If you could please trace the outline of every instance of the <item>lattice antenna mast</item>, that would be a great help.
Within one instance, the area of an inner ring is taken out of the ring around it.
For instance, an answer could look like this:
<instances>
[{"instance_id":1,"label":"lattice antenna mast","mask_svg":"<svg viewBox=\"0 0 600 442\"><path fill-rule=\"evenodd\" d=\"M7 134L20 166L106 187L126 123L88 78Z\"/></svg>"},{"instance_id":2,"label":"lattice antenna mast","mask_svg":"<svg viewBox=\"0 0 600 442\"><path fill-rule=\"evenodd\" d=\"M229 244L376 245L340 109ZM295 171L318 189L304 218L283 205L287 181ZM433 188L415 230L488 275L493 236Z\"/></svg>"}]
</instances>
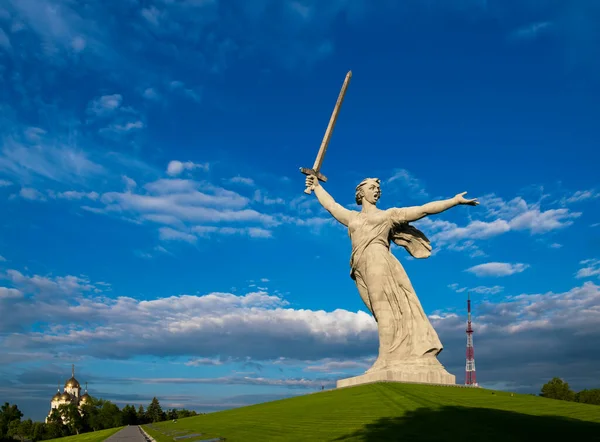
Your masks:
<instances>
[{"instance_id":1,"label":"lattice antenna mast","mask_svg":"<svg viewBox=\"0 0 600 442\"><path fill-rule=\"evenodd\" d=\"M470 294L468 294L467 307L468 313L466 335L467 333L466 361L465 385L474 386L478 386L476 379L476 375L474 355L473 338L473 332L471 318L471 307Z\"/></svg>"}]
</instances>

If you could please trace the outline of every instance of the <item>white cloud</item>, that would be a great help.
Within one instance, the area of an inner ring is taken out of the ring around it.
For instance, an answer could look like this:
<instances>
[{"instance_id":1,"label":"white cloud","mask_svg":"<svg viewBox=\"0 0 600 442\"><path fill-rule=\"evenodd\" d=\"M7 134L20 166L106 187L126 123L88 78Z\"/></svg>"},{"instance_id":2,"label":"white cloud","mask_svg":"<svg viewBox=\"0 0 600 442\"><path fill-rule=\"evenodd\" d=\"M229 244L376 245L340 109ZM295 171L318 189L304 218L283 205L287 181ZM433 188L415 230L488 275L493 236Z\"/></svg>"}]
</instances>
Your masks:
<instances>
[{"instance_id":1,"label":"white cloud","mask_svg":"<svg viewBox=\"0 0 600 442\"><path fill-rule=\"evenodd\" d=\"M144 123L139 120L135 120L137 121L133 121L127 122L123 124L114 124L110 126L106 129L119 133L124 133L139 129L141 129L144 127Z\"/></svg>"},{"instance_id":2,"label":"white cloud","mask_svg":"<svg viewBox=\"0 0 600 442\"><path fill-rule=\"evenodd\" d=\"M488 276L495 277L508 276L513 274L520 273L529 268L529 264L515 263L516 264L497 262L490 262L471 267L465 270L472 273L479 277L484 277Z\"/></svg>"},{"instance_id":3,"label":"white cloud","mask_svg":"<svg viewBox=\"0 0 600 442\"><path fill-rule=\"evenodd\" d=\"M136 181L129 177L123 174L122 179L125 184L126 190L129 191L130 191L136 188L138 186L137 185Z\"/></svg>"},{"instance_id":4,"label":"white cloud","mask_svg":"<svg viewBox=\"0 0 600 442\"><path fill-rule=\"evenodd\" d=\"M0 188L4 187L8 187L13 185L13 183L9 181L0 179Z\"/></svg>"},{"instance_id":5,"label":"white cloud","mask_svg":"<svg viewBox=\"0 0 600 442\"><path fill-rule=\"evenodd\" d=\"M5 262L7 261L5 257L4 259L4 257L0 255L0 262Z\"/></svg>"},{"instance_id":6,"label":"white cloud","mask_svg":"<svg viewBox=\"0 0 600 442\"><path fill-rule=\"evenodd\" d=\"M236 184L240 184L248 186L253 187L255 184L254 180L251 178L239 176L229 178L228 182Z\"/></svg>"},{"instance_id":7,"label":"white cloud","mask_svg":"<svg viewBox=\"0 0 600 442\"><path fill-rule=\"evenodd\" d=\"M57 140L31 145L22 144L13 137L4 138L4 144L0 158L0 170L17 177L23 181L30 181L41 178L58 182L72 182L76 183L85 181L89 177L100 175L106 172L104 167L92 161L87 153L77 149L60 144Z\"/></svg>"},{"instance_id":8,"label":"white cloud","mask_svg":"<svg viewBox=\"0 0 600 442\"><path fill-rule=\"evenodd\" d=\"M195 226L191 228L193 232L202 237L208 237L212 235L224 235L228 236L233 235L237 235L248 236L254 238L268 238L272 237L272 232L266 229L254 227L250 228L246 227L228 227L206 226Z\"/></svg>"},{"instance_id":9,"label":"white cloud","mask_svg":"<svg viewBox=\"0 0 600 442\"><path fill-rule=\"evenodd\" d=\"M337 373L342 373L348 371L361 371L363 372L371 366L374 362L373 358L364 358L361 360L334 360L326 359L315 365L309 365L304 368L304 371L309 372L330 373L328 374Z\"/></svg>"},{"instance_id":10,"label":"white cloud","mask_svg":"<svg viewBox=\"0 0 600 442\"><path fill-rule=\"evenodd\" d=\"M52 317L56 327L50 325L40 331L8 336L5 348L42 347L58 351L85 340L86 345L79 354L85 354L111 358L132 357L136 355L177 355L201 358L222 358L267 360L285 356L315 361L329 356L334 358L375 352L377 345L376 324L372 317L365 312L294 310L283 298L263 292L255 292L240 296L227 293L212 293L204 296L182 295L146 301L140 301L127 297L110 298L94 295L94 288L99 285L75 276L52 278L35 276L27 277L12 269L6 273L17 290L38 294L10 305L11 319L1 324L4 330L26 327L38 321L40 317Z\"/></svg>"},{"instance_id":11,"label":"white cloud","mask_svg":"<svg viewBox=\"0 0 600 442\"><path fill-rule=\"evenodd\" d=\"M35 275L31 276L27 276L16 270L11 269L6 271L4 275L0 275L4 279L8 280L13 283L16 287L24 292L36 294L41 294L45 296L56 296L54 295L66 296L84 293L99 293L108 289L109 285L105 283L98 283L92 284L88 278L84 276L72 276L58 277Z\"/></svg>"},{"instance_id":12,"label":"white cloud","mask_svg":"<svg viewBox=\"0 0 600 442\"><path fill-rule=\"evenodd\" d=\"M155 101L160 99L160 96L158 92L153 88L146 88L143 93L142 96L147 99L149 100L153 100Z\"/></svg>"},{"instance_id":13,"label":"white cloud","mask_svg":"<svg viewBox=\"0 0 600 442\"><path fill-rule=\"evenodd\" d=\"M87 112L92 115L99 117L105 117L114 114L116 110L120 108L122 103L123 99L122 95L118 94L113 94L111 95L105 95L91 101L88 105Z\"/></svg>"},{"instance_id":14,"label":"white cloud","mask_svg":"<svg viewBox=\"0 0 600 442\"><path fill-rule=\"evenodd\" d=\"M185 365L190 366L218 366L223 364L223 361L219 360L220 359L208 358L193 358L191 359L185 363Z\"/></svg>"},{"instance_id":15,"label":"white cloud","mask_svg":"<svg viewBox=\"0 0 600 442\"><path fill-rule=\"evenodd\" d=\"M182 241L191 243L195 243L197 241L197 237L191 234L183 232L173 229L169 227L161 227L159 230L159 235L161 240L166 241Z\"/></svg>"},{"instance_id":16,"label":"white cloud","mask_svg":"<svg viewBox=\"0 0 600 442\"><path fill-rule=\"evenodd\" d=\"M582 214L578 212L572 212L566 208L542 210L539 203L529 204L520 197L507 201L494 195L488 195L480 198L481 205L473 209L473 215L477 215L479 209L485 209L483 215L490 220L472 220L463 228L454 223L437 218L425 218L415 223L415 225L422 227L424 231L431 231L430 239L435 246L440 246L459 251L468 251L472 257L484 255L474 241L490 239L512 231L525 231L532 235L540 235L568 227Z\"/></svg>"},{"instance_id":17,"label":"white cloud","mask_svg":"<svg viewBox=\"0 0 600 442\"><path fill-rule=\"evenodd\" d=\"M531 23L518 29L514 31L510 34L510 38L516 40L532 40L536 38L543 33L548 31L552 27L553 23L548 21L539 22Z\"/></svg>"},{"instance_id":18,"label":"white cloud","mask_svg":"<svg viewBox=\"0 0 600 442\"><path fill-rule=\"evenodd\" d=\"M577 191L570 196L562 199L563 204L567 204L578 203L584 201L600 198L600 192L592 189L588 189L590 190Z\"/></svg>"},{"instance_id":19,"label":"white cloud","mask_svg":"<svg viewBox=\"0 0 600 442\"><path fill-rule=\"evenodd\" d=\"M424 187L423 183L413 175L406 169L398 169L394 171L392 176L385 181L388 184L395 183L393 184L398 184L406 188L411 192L408 196L411 197L421 198L425 198L429 196ZM385 192L385 188L381 191Z\"/></svg>"},{"instance_id":20,"label":"white cloud","mask_svg":"<svg viewBox=\"0 0 600 442\"><path fill-rule=\"evenodd\" d=\"M5 299L19 299L23 297L23 293L19 290L12 288L0 287L0 300Z\"/></svg>"},{"instance_id":21,"label":"white cloud","mask_svg":"<svg viewBox=\"0 0 600 442\"><path fill-rule=\"evenodd\" d=\"M12 52L12 46L9 38L2 28L0 28L0 48L2 48L9 53Z\"/></svg>"},{"instance_id":22,"label":"white cloud","mask_svg":"<svg viewBox=\"0 0 600 442\"><path fill-rule=\"evenodd\" d=\"M33 201L44 201L47 199L46 198L42 193L35 189L31 188L22 188L19 192L19 196L25 199Z\"/></svg>"},{"instance_id":23,"label":"white cloud","mask_svg":"<svg viewBox=\"0 0 600 442\"><path fill-rule=\"evenodd\" d=\"M176 176L180 175L183 171L187 170L190 171L196 169L200 169L204 171L208 171L209 167L208 163L199 164L201 163L194 163L190 161L184 162L174 160L170 161L167 167L167 174L171 176Z\"/></svg>"},{"instance_id":24,"label":"white cloud","mask_svg":"<svg viewBox=\"0 0 600 442\"><path fill-rule=\"evenodd\" d=\"M174 92L181 94L185 97L197 102L201 102L201 91L186 87L184 83L180 81L171 81L168 85L169 89Z\"/></svg>"},{"instance_id":25,"label":"white cloud","mask_svg":"<svg viewBox=\"0 0 600 442\"><path fill-rule=\"evenodd\" d=\"M550 292L535 294L508 295L501 299L494 298L494 302L482 301L472 302L475 352L475 357L481 384L486 387L493 383L510 383L512 392L518 384L529 390L538 389L553 376L566 377L575 389L590 388L597 380L597 368L600 363L600 355L593 350L593 343L600 341L600 307L600 286L587 281L583 285L561 293ZM461 315L446 313L429 316L445 347L441 355L442 362L451 372L460 373L464 371L464 355L466 311Z\"/></svg>"},{"instance_id":26,"label":"white cloud","mask_svg":"<svg viewBox=\"0 0 600 442\"><path fill-rule=\"evenodd\" d=\"M207 384L246 385L277 386L303 388L315 388L319 387L325 383L330 386L334 381L330 380L295 378L271 378L243 376L222 376L224 377L204 378L126 378L125 381L140 384Z\"/></svg>"},{"instance_id":27,"label":"white cloud","mask_svg":"<svg viewBox=\"0 0 600 442\"><path fill-rule=\"evenodd\" d=\"M254 198L253 196L254 201L256 201L268 206L273 205L283 205L287 202L282 198L278 197L274 198L272 198L266 195L265 192L259 189L256 189L254 193Z\"/></svg>"},{"instance_id":28,"label":"white cloud","mask_svg":"<svg viewBox=\"0 0 600 442\"><path fill-rule=\"evenodd\" d=\"M146 20L151 24L155 26L159 26L159 20L161 16L161 14L159 10L154 6L150 6L150 8L143 8L140 13L142 17Z\"/></svg>"},{"instance_id":29,"label":"white cloud","mask_svg":"<svg viewBox=\"0 0 600 442\"><path fill-rule=\"evenodd\" d=\"M597 276L600 278L600 259L588 259L580 262L580 264L584 266L575 274L576 278L587 278Z\"/></svg>"},{"instance_id":30,"label":"white cloud","mask_svg":"<svg viewBox=\"0 0 600 442\"><path fill-rule=\"evenodd\" d=\"M549 245L549 247L554 249L558 249L563 247L562 244L557 243L553 243Z\"/></svg>"},{"instance_id":31,"label":"white cloud","mask_svg":"<svg viewBox=\"0 0 600 442\"><path fill-rule=\"evenodd\" d=\"M88 199L94 201L99 198L99 194L96 192L66 191L64 192L60 192L56 194L56 197L62 199L75 200Z\"/></svg>"},{"instance_id":32,"label":"white cloud","mask_svg":"<svg viewBox=\"0 0 600 442\"><path fill-rule=\"evenodd\" d=\"M71 46L74 52L77 53L82 52L86 47L87 44L86 39L80 36L77 36L73 38L71 42Z\"/></svg>"},{"instance_id":33,"label":"white cloud","mask_svg":"<svg viewBox=\"0 0 600 442\"><path fill-rule=\"evenodd\" d=\"M497 285L491 287L485 286L478 286L470 288L466 287L460 287L460 285L456 283L448 285L448 287L458 293L467 293L467 292L487 295L488 294L494 295L499 293L503 291L504 287Z\"/></svg>"}]
</instances>

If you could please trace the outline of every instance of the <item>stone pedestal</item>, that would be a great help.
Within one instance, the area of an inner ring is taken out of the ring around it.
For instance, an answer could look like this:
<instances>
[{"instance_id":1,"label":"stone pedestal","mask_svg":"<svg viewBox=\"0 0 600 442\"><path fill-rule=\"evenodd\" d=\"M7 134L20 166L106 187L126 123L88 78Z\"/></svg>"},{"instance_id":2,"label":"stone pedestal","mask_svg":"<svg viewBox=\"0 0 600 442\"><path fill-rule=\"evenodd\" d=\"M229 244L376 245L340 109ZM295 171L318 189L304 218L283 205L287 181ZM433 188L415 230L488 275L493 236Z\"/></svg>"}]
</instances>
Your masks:
<instances>
[{"instance_id":1,"label":"stone pedestal","mask_svg":"<svg viewBox=\"0 0 600 442\"><path fill-rule=\"evenodd\" d=\"M344 379L338 380L336 387L339 388L383 381L394 382L419 383L446 385L455 385L456 381L455 376L447 372L440 362L434 357L425 358L409 361L401 361L389 364L379 367L375 366L362 375Z\"/></svg>"}]
</instances>

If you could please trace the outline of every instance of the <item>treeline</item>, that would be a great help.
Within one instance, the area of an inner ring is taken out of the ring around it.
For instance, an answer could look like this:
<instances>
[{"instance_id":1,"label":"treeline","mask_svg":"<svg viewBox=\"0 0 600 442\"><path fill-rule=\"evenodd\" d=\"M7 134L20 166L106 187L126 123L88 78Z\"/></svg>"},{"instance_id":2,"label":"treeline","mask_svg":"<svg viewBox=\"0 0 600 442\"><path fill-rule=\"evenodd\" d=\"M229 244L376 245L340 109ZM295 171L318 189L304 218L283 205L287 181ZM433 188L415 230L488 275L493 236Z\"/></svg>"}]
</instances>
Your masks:
<instances>
[{"instance_id":1,"label":"treeline","mask_svg":"<svg viewBox=\"0 0 600 442\"><path fill-rule=\"evenodd\" d=\"M75 404L60 405L58 409L54 409L48 419L47 423L34 421L30 419L22 420L23 414L16 404L6 403L0 407L0 442L13 442L17 439L23 442L26 440L37 441L56 438L128 425L138 425L195 416L197 412L184 409L170 409L163 411L158 400L155 396L145 410L141 404L137 409L132 405L127 405L121 409L115 404L108 400L92 398L90 402L79 409Z\"/></svg>"},{"instance_id":2,"label":"treeline","mask_svg":"<svg viewBox=\"0 0 600 442\"><path fill-rule=\"evenodd\" d=\"M547 383L542 386L540 396L553 399L577 402L589 404L600 405L600 389L585 389L578 392L571 390L568 383L559 378L555 377Z\"/></svg>"}]
</instances>

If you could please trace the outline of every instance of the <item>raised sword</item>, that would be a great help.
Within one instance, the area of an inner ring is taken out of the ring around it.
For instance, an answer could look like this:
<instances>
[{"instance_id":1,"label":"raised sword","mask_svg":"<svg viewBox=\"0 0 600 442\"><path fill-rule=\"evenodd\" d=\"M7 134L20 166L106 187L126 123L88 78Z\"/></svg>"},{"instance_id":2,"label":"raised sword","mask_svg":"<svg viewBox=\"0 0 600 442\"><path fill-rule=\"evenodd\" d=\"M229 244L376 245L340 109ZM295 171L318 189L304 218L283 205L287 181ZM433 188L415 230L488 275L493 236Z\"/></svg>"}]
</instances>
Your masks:
<instances>
[{"instance_id":1,"label":"raised sword","mask_svg":"<svg viewBox=\"0 0 600 442\"><path fill-rule=\"evenodd\" d=\"M349 71L346 76L333 111L328 125L312 169L300 167L300 170L302 174L316 176L319 181L326 182L327 179L320 171L327 148L342 104L352 75L352 71ZM312 190L308 187L303 192L307 194L311 194Z\"/></svg>"}]
</instances>

